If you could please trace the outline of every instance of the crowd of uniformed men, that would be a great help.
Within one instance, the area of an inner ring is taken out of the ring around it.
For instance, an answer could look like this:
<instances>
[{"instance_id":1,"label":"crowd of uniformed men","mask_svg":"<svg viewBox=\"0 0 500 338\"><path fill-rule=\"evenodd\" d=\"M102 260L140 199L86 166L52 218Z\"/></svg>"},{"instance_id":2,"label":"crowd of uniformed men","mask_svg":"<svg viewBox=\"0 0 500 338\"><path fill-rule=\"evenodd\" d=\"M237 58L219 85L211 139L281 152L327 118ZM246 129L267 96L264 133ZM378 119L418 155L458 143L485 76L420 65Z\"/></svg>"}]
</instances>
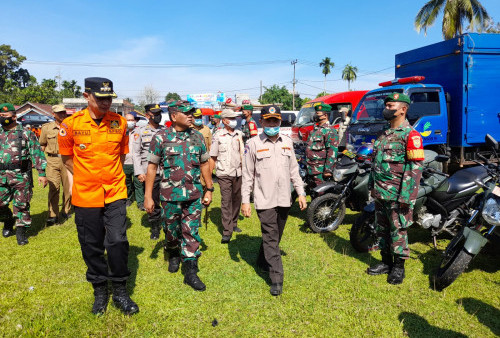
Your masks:
<instances>
[{"instance_id":1,"label":"crowd of uniformed men","mask_svg":"<svg viewBox=\"0 0 500 338\"><path fill-rule=\"evenodd\" d=\"M300 176L292 140L280 132L281 117L280 108L274 105L262 107L260 122L264 131L259 134L252 116L253 106L244 104L239 112L228 108L211 118L210 128L204 125L201 111L182 100L168 103L168 113L172 126L161 126L162 110L157 104L147 104L144 109L149 124L137 128L138 113L132 112L123 117L109 110L114 97L113 84L108 78L85 78L84 98L88 101L88 107L68 117L63 105L53 106L54 121L43 126L39 141L33 133L16 122L16 113L13 105L6 103L0 105L0 221L4 222L3 237L16 235L18 245L28 244L26 230L31 223L29 206L32 195L32 166L38 171L40 185L49 185L47 226L65 222L73 211L83 258L87 267L87 279L93 286L95 300L91 311L96 314L104 313L108 304L111 281L113 303L128 315L140 310L127 294L126 283L130 272L127 265L129 246L126 231L126 208L136 201L139 209L147 211L153 241L159 239L162 227L165 233L169 272L176 273L182 263L184 270L184 283L201 292L207 288L198 276L201 238L199 232L202 210L211 204L213 188L213 170L221 191L222 234L221 243L229 243L234 232L242 232L237 223L239 214L251 217L251 198L261 224L262 242L256 261L259 268L270 273L271 284L270 293L275 296L282 293L284 273L279 246L291 205L291 185L296 190L301 211L307 207L304 185ZM388 283L400 284L404 277L404 262L410 256L406 231L412 220L412 210L421 173L423 157L422 139L405 118L411 101L405 94L395 93L386 97L384 115L391 125L374 143L374 163L370 182L376 203L377 228L379 239L375 247L381 250L382 262L366 270L371 275L388 274ZM308 173L317 185L332 175L339 144L345 145L329 122L331 106L321 103L315 105L314 128L308 137L306 153ZM237 117L244 118L242 130L237 129ZM61 186L63 191L62 209L58 209ZM8 206L13 200L13 213Z\"/></svg>"}]
</instances>

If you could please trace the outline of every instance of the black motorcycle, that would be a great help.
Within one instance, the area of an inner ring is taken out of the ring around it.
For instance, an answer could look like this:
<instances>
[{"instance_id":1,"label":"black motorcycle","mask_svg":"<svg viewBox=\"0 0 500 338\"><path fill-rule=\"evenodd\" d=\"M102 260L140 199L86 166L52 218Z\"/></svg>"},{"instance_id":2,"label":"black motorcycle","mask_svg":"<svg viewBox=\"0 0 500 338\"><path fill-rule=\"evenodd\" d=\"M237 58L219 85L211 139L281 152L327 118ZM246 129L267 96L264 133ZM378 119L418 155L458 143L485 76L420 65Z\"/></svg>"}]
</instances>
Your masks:
<instances>
[{"instance_id":1,"label":"black motorcycle","mask_svg":"<svg viewBox=\"0 0 500 338\"><path fill-rule=\"evenodd\" d=\"M373 151L371 147L367 146L362 146L356 154L348 150L344 150L335 164L333 170L332 181L326 182L314 188L313 190L316 197L311 202L307 210L307 221L313 231L319 233L333 231L337 229L344 219L346 210L346 206L355 211L361 211L365 206L369 198L368 183L369 174L371 167L371 156Z\"/></svg>"},{"instance_id":2,"label":"black motorcycle","mask_svg":"<svg viewBox=\"0 0 500 338\"><path fill-rule=\"evenodd\" d=\"M466 224L471 214L471 210L478 198L477 191L482 187L480 182L485 183L489 178L487 170L481 166L471 167L457 171L451 177L437 169L424 165L422 176L414 209L414 223L425 229L429 229L436 247L436 236L443 232L450 233L453 237ZM370 203L355 221L350 231L350 242L355 249L360 252L367 252L377 239L375 225L375 210L374 203ZM434 159L439 162L446 162L448 157L444 155L439 155Z\"/></svg>"},{"instance_id":3,"label":"black motorcycle","mask_svg":"<svg viewBox=\"0 0 500 338\"><path fill-rule=\"evenodd\" d=\"M500 188L498 185L500 181L500 164L494 164L478 153L478 157L482 159L486 165L479 163L487 172L491 179L486 183L480 180L475 181L479 186L483 188L483 192L478 195L477 202L469 218L467 223L450 242L444 252L440 265L435 274L434 280L436 289L442 290L451 284L458 276L464 272L473 258L479 253L486 243L493 242L500 244ZM486 137L486 143L490 145L496 158L498 158L498 142L488 135Z\"/></svg>"}]
</instances>

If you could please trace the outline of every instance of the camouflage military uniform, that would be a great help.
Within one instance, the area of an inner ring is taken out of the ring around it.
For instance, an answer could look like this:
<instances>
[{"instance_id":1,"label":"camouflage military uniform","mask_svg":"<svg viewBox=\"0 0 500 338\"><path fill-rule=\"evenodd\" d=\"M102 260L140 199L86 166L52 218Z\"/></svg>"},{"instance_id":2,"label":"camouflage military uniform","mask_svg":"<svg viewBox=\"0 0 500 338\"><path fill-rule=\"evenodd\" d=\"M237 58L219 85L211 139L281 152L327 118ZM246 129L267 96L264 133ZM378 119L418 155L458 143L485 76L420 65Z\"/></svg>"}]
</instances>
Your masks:
<instances>
[{"instance_id":1,"label":"camouflage military uniform","mask_svg":"<svg viewBox=\"0 0 500 338\"><path fill-rule=\"evenodd\" d=\"M372 196L375 201L378 242L370 249L374 250L380 248L383 254L391 254L395 257L405 259L409 258L409 252L407 234L407 229L412 223L413 206L417 197L419 183L421 176L424 155L421 135L413 129L407 120L400 127L388 129L374 142L374 161L369 184L372 189ZM409 208L400 209L401 203L409 205Z\"/></svg>"},{"instance_id":2,"label":"camouflage military uniform","mask_svg":"<svg viewBox=\"0 0 500 338\"><path fill-rule=\"evenodd\" d=\"M249 118L251 119L243 125L242 128L243 138L243 142L245 143L252 137L258 135L258 131L256 123L254 119L253 118Z\"/></svg>"},{"instance_id":3,"label":"camouflage military uniform","mask_svg":"<svg viewBox=\"0 0 500 338\"><path fill-rule=\"evenodd\" d=\"M338 135L335 129L327 122L327 123L320 125L316 124L308 137L306 151L306 160L308 172L308 175L312 176L316 185L318 185L324 182L323 174L328 172L332 173L334 164L336 160L338 148Z\"/></svg>"},{"instance_id":4,"label":"camouflage military uniform","mask_svg":"<svg viewBox=\"0 0 500 338\"><path fill-rule=\"evenodd\" d=\"M18 124L13 130L6 130L0 127L0 221L7 222L11 222L13 215L8 206L11 200L13 200L13 209L16 220L16 226L28 227L31 225L30 206L30 202L32 195L32 162L42 178L45 176L45 169L47 164L44 153L34 133Z\"/></svg>"},{"instance_id":5,"label":"camouflage military uniform","mask_svg":"<svg viewBox=\"0 0 500 338\"><path fill-rule=\"evenodd\" d=\"M200 179L200 165L208 161L209 157L202 134L190 128L180 133L171 127L158 132L152 140L150 148L149 161L158 164L163 168L160 195L165 230L168 250L180 249L183 261L192 259L196 260L201 254L199 247L201 240L198 232L202 207L201 203L202 187Z\"/></svg>"}]
</instances>

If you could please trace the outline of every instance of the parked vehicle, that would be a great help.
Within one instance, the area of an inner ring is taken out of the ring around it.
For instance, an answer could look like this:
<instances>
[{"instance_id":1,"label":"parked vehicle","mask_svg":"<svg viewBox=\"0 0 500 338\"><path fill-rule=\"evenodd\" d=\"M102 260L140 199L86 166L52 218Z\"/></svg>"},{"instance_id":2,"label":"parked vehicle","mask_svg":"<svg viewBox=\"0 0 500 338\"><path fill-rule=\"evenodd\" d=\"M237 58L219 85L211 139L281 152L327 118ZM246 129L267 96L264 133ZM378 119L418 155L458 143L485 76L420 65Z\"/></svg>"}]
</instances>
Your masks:
<instances>
[{"instance_id":1,"label":"parked vehicle","mask_svg":"<svg viewBox=\"0 0 500 338\"><path fill-rule=\"evenodd\" d=\"M498 73L492 70L500 68L500 34L480 34L470 33L448 40L399 54L395 56L395 80L380 83L381 88L370 91L363 97L354 112L352 121L347 130L349 143L356 148L366 143L373 142L386 127L388 123L383 119L384 99L388 94L395 92L404 93L409 96L412 102L407 116L410 123L422 136L425 149L431 149L440 154L448 154L454 167L473 164L480 154L487 157L491 155L491 151L484 143L484 136L487 132L496 139L500 139L500 116L497 99Z\"/></svg>"},{"instance_id":2,"label":"parked vehicle","mask_svg":"<svg viewBox=\"0 0 500 338\"><path fill-rule=\"evenodd\" d=\"M490 163L489 160L483 157L483 161L487 164L480 166L486 171L491 179L486 183L483 181L476 182L485 190L478 196L477 203L466 225L451 241L444 252L440 265L435 274L435 283L436 289L441 290L445 288L455 281L457 277L463 273L475 256L477 256L486 243L490 242L494 242L500 245L500 188L498 185L500 181L500 165ZM486 137L486 143L490 145L496 155L498 151L498 142L488 135Z\"/></svg>"},{"instance_id":3,"label":"parked vehicle","mask_svg":"<svg viewBox=\"0 0 500 338\"><path fill-rule=\"evenodd\" d=\"M488 172L481 166L471 167L460 170L450 176L433 166L424 165L422 177L413 211L413 222L424 229L429 229L436 246L436 236L443 232L449 233L453 236L466 224L471 215L471 209L479 196L477 192L481 187L481 183L489 180ZM377 238L375 230L375 206L373 201L366 207L362 213L355 221L350 231L350 242L358 252L367 252ZM450 159L445 155L437 155L434 160L442 163Z\"/></svg>"},{"instance_id":4,"label":"parked vehicle","mask_svg":"<svg viewBox=\"0 0 500 338\"><path fill-rule=\"evenodd\" d=\"M311 202L307 210L307 220L312 230L317 233L335 231L342 222L345 216L346 206L355 211L360 211L365 207L369 197L368 185L368 181L371 164L371 156L373 152L373 148L368 146L359 148L357 154L344 150L335 165L333 172L333 180L325 183L313 189L315 197Z\"/></svg>"},{"instance_id":5,"label":"parked vehicle","mask_svg":"<svg viewBox=\"0 0 500 338\"><path fill-rule=\"evenodd\" d=\"M314 105L322 102L332 106L332 112L330 115L330 124L335 126L340 121L341 115L339 111L342 108L347 108L349 112L352 112L360 100L367 91L351 91L347 92L343 92L324 96L315 99L304 104L300 110L293 124L291 132L291 137L295 144L307 141L308 136L314 125L312 118L315 113Z\"/></svg>"}]
</instances>

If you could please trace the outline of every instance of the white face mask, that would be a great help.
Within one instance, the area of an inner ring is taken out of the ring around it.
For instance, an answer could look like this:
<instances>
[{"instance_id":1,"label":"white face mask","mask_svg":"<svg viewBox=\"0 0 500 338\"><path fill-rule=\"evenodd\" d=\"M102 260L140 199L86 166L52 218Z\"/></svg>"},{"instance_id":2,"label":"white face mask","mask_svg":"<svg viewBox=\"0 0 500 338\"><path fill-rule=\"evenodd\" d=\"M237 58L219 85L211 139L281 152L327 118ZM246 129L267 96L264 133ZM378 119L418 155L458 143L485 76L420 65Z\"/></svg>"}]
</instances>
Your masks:
<instances>
[{"instance_id":1,"label":"white face mask","mask_svg":"<svg viewBox=\"0 0 500 338\"><path fill-rule=\"evenodd\" d=\"M232 129L235 129L237 125L237 121L235 120L229 120L228 126Z\"/></svg>"},{"instance_id":2,"label":"white face mask","mask_svg":"<svg viewBox=\"0 0 500 338\"><path fill-rule=\"evenodd\" d=\"M127 121L127 128L130 130L134 129L136 125L136 122L132 121Z\"/></svg>"}]
</instances>

